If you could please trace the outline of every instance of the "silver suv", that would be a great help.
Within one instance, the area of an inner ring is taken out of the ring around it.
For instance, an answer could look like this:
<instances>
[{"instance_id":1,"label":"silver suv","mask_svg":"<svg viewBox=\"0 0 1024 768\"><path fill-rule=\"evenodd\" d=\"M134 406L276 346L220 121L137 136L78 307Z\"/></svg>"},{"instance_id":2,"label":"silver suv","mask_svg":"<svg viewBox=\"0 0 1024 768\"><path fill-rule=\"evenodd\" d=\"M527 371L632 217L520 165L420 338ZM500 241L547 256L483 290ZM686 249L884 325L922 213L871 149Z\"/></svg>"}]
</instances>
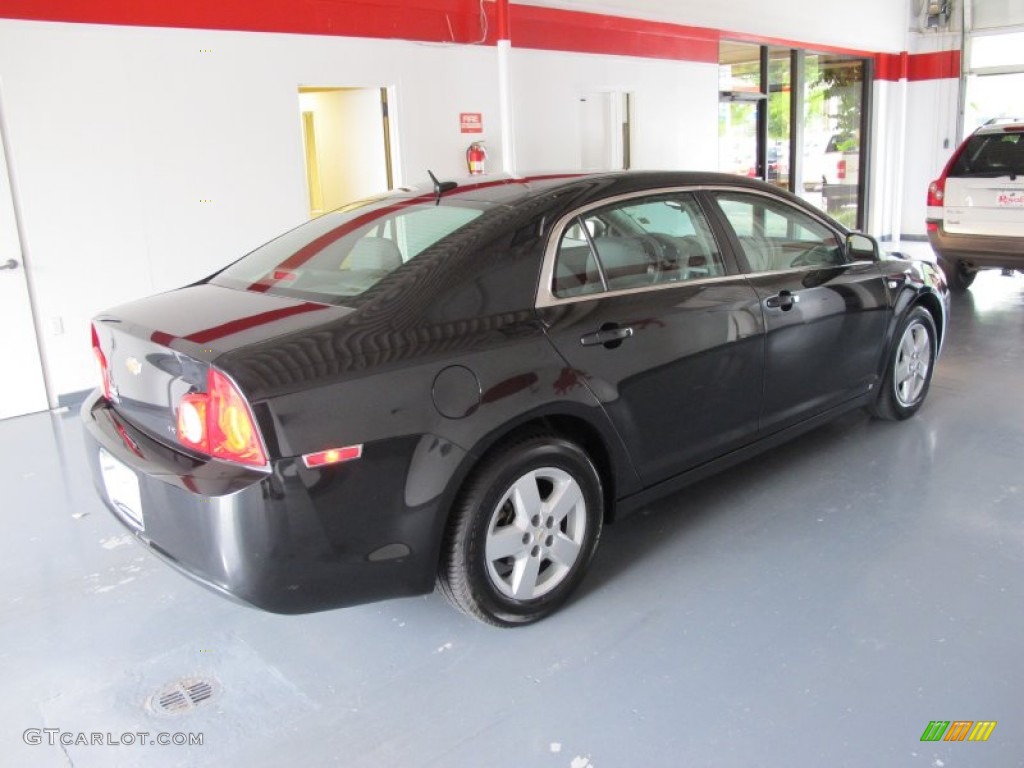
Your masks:
<instances>
[{"instance_id":1,"label":"silver suv","mask_svg":"<svg viewBox=\"0 0 1024 768\"><path fill-rule=\"evenodd\" d=\"M951 288L961 291L969 287L979 269L990 268L1024 271L1024 121L1015 120L1011 122L991 122L978 129L960 145L947 164L940 177L931 183L928 190L927 227L928 236Z\"/></svg>"}]
</instances>

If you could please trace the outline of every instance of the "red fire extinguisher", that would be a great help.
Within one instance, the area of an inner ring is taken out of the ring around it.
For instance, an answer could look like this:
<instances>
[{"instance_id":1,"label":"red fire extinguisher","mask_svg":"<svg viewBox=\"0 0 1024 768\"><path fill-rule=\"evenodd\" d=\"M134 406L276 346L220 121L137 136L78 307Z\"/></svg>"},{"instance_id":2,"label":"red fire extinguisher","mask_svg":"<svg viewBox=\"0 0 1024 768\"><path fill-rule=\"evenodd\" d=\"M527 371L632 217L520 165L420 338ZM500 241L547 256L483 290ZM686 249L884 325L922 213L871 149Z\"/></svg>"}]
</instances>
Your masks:
<instances>
[{"instance_id":1,"label":"red fire extinguisher","mask_svg":"<svg viewBox=\"0 0 1024 768\"><path fill-rule=\"evenodd\" d=\"M466 159L470 175L481 175L485 173L485 163L487 155L484 141L477 141L470 144L466 152Z\"/></svg>"}]
</instances>

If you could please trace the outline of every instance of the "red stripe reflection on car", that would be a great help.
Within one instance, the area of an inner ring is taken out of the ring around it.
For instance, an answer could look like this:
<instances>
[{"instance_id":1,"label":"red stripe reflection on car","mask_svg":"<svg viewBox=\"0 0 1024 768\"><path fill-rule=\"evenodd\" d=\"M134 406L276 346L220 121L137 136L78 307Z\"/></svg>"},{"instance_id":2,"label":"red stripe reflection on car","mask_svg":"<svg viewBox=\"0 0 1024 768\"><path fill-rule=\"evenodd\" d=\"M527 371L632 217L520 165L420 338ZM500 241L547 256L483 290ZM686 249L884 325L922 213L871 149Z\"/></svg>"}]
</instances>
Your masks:
<instances>
[{"instance_id":1,"label":"red stripe reflection on car","mask_svg":"<svg viewBox=\"0 0 1024 768\"><path fill-rule=\"evenodd\" d=\"M170 346L176 339L183 338L194 343L203 344L246 330L271 323L283 318L308 312L326 309L325 305L308 302L300 304L268 311L237 319L215 326L195 332L184 337L175 336L162 331L156 331L151 334L150 340L163 346Z\"/></svg>"},{"instance_id":2,"label":"red stripe reflection on car","mask_svg":"<svg viewBox=\"0 0 1024 768\"><path fill-rule=\"evenodd\" d=\"M141 458L145 458L138 445L134 439L130 436L125 428L120 422L115 419L112 419L114 426L126 448L129 450L135 455Z\"/></svg>"},{"instance_id":3,"label":"red stripe reflection on car","mask_svg":"<svg viewBox=\"0 0 1024 768\"><path fill-rule=\"evenodd\" d=\"M307 262L318 253L346 235L385 216L402 210L406 208L436 199L435 193L431 192L411 198L400 200L390 205L360 215L319 236L289 256L270 270L269 274L249 286L247 290L258 292L266 292L278 282L283 280L294 279L293 271ZM448 196L453 196L479 190L512 184L577 177L581 174L550 174L516 179L505 179L483 182L461 186L450 192Z\"/></svg>"},{"instance_id":4,"label":"red stripe reflection on car","mask_svg":"<svg viewBox=\"0 0 1024 768\"><path fill-rule=\"evenodd\" d=\"M325 305L308 302L301 304L269 311L246 317L241 318L188 335L184 338L190 341L201 344L205 343L246 330L271 323L283 318L313 311L318 311L326 308Z\"/></svg>"}]
</instances>

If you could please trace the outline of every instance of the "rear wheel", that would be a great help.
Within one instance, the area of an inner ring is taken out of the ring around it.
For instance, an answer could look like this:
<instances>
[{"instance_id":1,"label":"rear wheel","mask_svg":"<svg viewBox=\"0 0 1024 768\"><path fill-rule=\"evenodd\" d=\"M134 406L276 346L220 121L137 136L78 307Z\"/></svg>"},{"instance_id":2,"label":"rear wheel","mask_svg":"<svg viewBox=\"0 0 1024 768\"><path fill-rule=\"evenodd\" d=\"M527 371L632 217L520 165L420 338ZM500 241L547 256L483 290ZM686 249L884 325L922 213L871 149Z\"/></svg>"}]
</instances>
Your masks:
<instances>
[{"instance_id":1,"label":"rear wheel","mask_svg":"<svg viewBox=\"0 0 1024 768\"><path fill-rule=\"evenodd\" d=\"M455 509L440 563L438 586L452 605L484 622L500 626L512 626L535 622L556 610L580 584L600 538L604 509L600 478L588 455L576 444L551 434L531 434L512 441L485 460L470 479Z\"/></svg>"},{"instance_id":2,"label":"rear wheel","mask_svg":"<svg viewBox=\"0 0 1024 768\"><path fill-rule=\"evenodd\" d=\"M939 262L951 290L961 292L967 290L974 280L978 270L968 270L962 261L952 260L947 260L940 257Z\"/></svg>"},{"instance_id":3,"label":"rear wheel","mask_svg":"<svg viewBox=\"0 0 1024 768\"><path fill-rule=\"evenodd\" d=\"M900 326L896 336L897 341L891 353L884 378L871 414L879 418L889 420L902 420L914 415L923 403L929 388L937 351L937 337L934 320L929 312L920 306L915 306L908 312Z\"/></svg>"}]
</instances>

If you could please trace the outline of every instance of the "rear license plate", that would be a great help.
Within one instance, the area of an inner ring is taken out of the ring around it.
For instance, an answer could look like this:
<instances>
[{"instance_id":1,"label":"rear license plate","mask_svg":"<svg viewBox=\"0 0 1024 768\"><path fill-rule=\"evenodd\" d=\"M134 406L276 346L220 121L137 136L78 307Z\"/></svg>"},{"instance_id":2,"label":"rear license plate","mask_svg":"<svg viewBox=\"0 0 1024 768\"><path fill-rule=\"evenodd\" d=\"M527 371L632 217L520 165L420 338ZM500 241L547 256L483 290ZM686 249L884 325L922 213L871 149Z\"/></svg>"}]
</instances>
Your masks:
<instances>
[{"instance_id":1,"label":"rear license plate","mask_svg":"<svg viewBox=\"0 0 1024 768\"><path fill-rule=\"evenodd\" d=\"M996 199L998 207L1024 208L1024 191L1010 191L1006 192L999 192Z\"/></svg>"},{"instance_id":2,"label":"rear license plate","mask_svg":"<svg viewBox=\"0 0 1024 768\"><path fill-rule=\"evenodd\" d=\"M130 468L103 449L99 449L99 464L106 492L110 503L131 522L141 529L144 529L143 515L139 482L137 476Z\"/></svg>"}]
</instances>

